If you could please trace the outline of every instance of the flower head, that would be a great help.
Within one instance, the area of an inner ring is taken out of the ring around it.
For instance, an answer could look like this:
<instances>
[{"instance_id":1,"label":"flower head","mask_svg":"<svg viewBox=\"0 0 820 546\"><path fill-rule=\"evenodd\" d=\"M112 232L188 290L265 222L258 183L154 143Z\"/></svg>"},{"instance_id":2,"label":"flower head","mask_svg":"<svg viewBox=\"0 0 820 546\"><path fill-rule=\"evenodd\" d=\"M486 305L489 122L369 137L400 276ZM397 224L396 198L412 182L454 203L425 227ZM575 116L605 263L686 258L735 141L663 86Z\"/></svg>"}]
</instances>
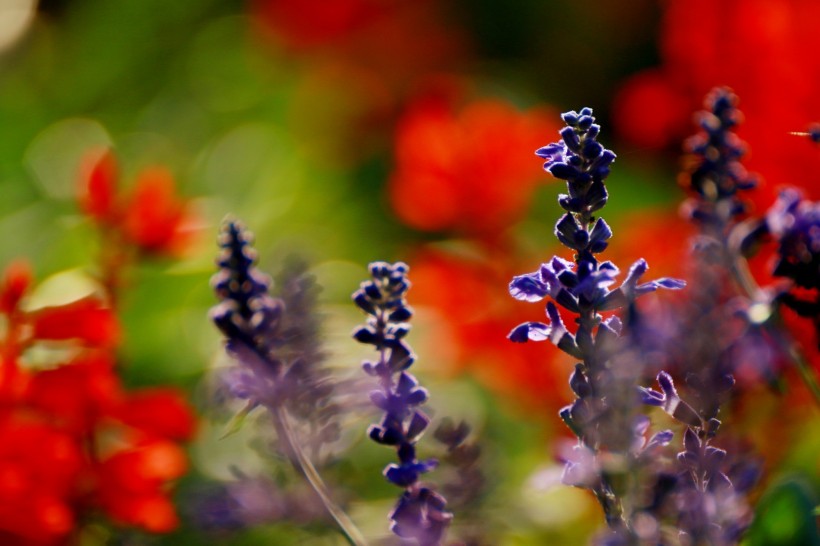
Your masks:
<instances>
[{"instance_id":1,"label":"flower head","mask_svg":"<svg viewBox=\"0 0 820 546\"><path fill-rule=\"evenodd\" d=\"M409 331L409 321L413 311L407 306L405 295L410 286L406 276L409 267L403 263L373 262L370 266L371 279L362 283L352 297L355 304L369 316L366 325L358 328L352 335L357 341L374 346L379 352L379 359L375 362L366 361L363 366L366 373L379 379L380 389L370 392L371 402L385 413L379 424L370 426L368 436L381 445L395 446L400 462L389 464L383 472L387 480L405 490L390 516L393 532L403 538L414 538L422 545L439 545L452 516L446 511L444 498L419 482L420 475L434 468L438 462L434 460L421 460L417 458L415 445L431 420L420 408L428 398L427 391L420 387L415 377L406 371L413 363L416 357L403 339Z\"/></svg>"}]
</instances>

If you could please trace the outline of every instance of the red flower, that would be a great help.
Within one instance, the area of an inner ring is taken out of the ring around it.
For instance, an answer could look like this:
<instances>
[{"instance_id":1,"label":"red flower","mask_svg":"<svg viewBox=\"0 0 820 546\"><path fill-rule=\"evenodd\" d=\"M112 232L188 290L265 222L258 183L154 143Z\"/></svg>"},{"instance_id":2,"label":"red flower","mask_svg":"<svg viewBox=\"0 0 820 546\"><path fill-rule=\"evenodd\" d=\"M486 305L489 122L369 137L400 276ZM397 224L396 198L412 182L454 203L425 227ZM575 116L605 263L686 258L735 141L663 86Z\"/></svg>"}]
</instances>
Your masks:
<instances>
[{"instance_id":1,"label":"red flower","mask_svg":"<svg viewBox=\"0 0 820 546\"><path fill-rule=\"evenodd\" d=\"M434 311L435 323L433 346L444 354L451 352L450 360L457 366L452 371L467 371L492 390L523 407L551 411L556 410L567 401L569 392L566 379L572 364L568 357L553 347L542 344L514 344L507 339L507 335L513 327L522 322L522 308L507 294L507 286L513 274L507 271L509 257L485 256L479 259L470 259L425 248L412 259L413 285L412 298L416 306Z\"/></svg>"},{"instance_id":2,"label":"red flower","mask_svg":"<svg viewBox=\"0 0 820 546\"><path fill-rule=\"evenodd\" d=\"M26 262L22 261L14 261L5 270L0 288L0 313L10 314L16 311L21 300L33 282L33 276L30 265Z\"/></svg>"},{"instance_id":3,"label":"red flower","mask_svg":"<svg viewBox=\"0 0 820 546\"><path fill-rule=\"evenodd\" d=\"M187 211L187 205L175 195L175 183L169 172L162 168L145 169L139 176L133 192L125 207L122 228L126 239L145 251L160 254L179 255L190 242L192 231L192 219Z\"/></svg>"},{"instance_id":4,"label":"red flower","mask_svg":"<svg viewBox=\"0 0 820 546\"><path fill-rule=\"evenodd\" d=\"M127 243L142 251L154 254L175 255L182 253L192 240L195 220L186 201L177 197L173 176L161 166L145 169L138 176L135 186L129 195L117 194L117 171L115 159L108 150L101 155L97 151L88 155L81 176L81 189L79 199L82 209L105 229L108 237L117 236Z\"/></svg>"},{"instance_id":5,"label":"red flower","mask_svg":"<svg viewBox=\"0 0 820 546\"><path fill-rule=\"evenodd\" d=\"M820 150L806 138L791 136L789 132L806 130L809 124L820 119L820 57L805 54L816 47L816 22L820 16L820 3L810 0L672 0L667 3L661 31L661 67L640 74L628 82L615 102L615 120L623 135L645 146L665 146L678 142L693 132L691 113L701 108L702 99L712 87L728 84L739 95L745 120L737 132L748 144L751 152L745 164L749 170L763 175L765 186L751 193L759 214L773 201L775 187L781 184L801 184L810 199L820 199Z\"/></svg>"},{"instance_id":6,"label":"red flower","mask_svg":"<svg viewBox=\"0 0 820 546\"><path fill-rule=\"evenodd\" d=\"M138 526L152 532L169 532L178 526L178 520L175 510L165 491L165 483L183 475L187 468L186 457L183 450L173 442L159 439L150 439L136 444L124 450L120 450L104 460L99 467L97 499L100 505L114 521L123 524Z\"/></svg>"},{"instance_id":7,"label":"red flower","mask_svg":"<svg viewBox=\"0 0 820 546\"><path fill-rule=\"evenodd\" d=\"M74 438L50 424L17 414L6 414L0 420L0 435L4 440L0 445L0 536L3 544L54 544L61 540L73 529L75 516L72 506L76 492L74 486L80 477L83 463L81 451Z\"/></svg>"},{"instance_id":8,"label":"red flower","mask_svg":"<svg viewBox=\"0 0 820 546\"><path fill-rule=\"evenodd\" d=\"M81 208L100 223L115 223L117 214L116 203L116 188L118 176L116 160L110 150L105 150L102 155L90 154L84 158L82 169L80 193L79 191Z\"/></svg>"},{"instance_id":9,"label":"red flower","mask_svg":"<svg viewBox=\"0 0 820 546\"><path fill-rule=\"evenodd\" d=\"M75 528L75 521L100 509L117 523L137 526L152 532L168 532L179 523L169 496L168 483L184 474L187 464L183 450L175 442L191 438L195 417L178 392L166 387L127 393L118 378L111 352L119 337L119 326L112 310L93 297L29 312L19 306L32 280L27 268L19 264L9 268L0 284L0 301L6 325L0 340L0 479L0 544L56 545L65 543ZM50 368L28 371L19 368L19 359L31 357L30 346L57 340L67 345L73 355L70 360L49 363Z\"/></svg>"},{"instance_id":10,"label":"red flower","mask_svg":"<svg viewBox=\"0 0 820 546\"><path fill-rule=\"evenodd\" d=\"M124 394L114 371L114 363L111 357L103 353L99 353L78 359L54 369L41 371L33 375L30 382L27 399L29 405L46 415L50 415L53 423L79 437L92 434L99 421L112 412L120 405Z\"/></svg>"},{"instance_id":11,"label":"red flower","mask_svg":"<svg viewBox=\"0 0 820 546\"><path fill-rule=\"evenodd\" d=\"M187 403L176 389L165 388L141 389L131 394L125 402L119 408L118 417L122 422L149 435L176 440L188 440L192 436L195 425L195 420Z\"/></svg>"},{"instance_id":12,"label":"red flower","mask_svg":"<svg viewBox=\"0 0 820 546\"><path fill-rule=\"evenodd\" d=\"M396 137L396 167L389 181L390 201L399 218L407 224L418 229L435 231L450 230L473 235L487 235L507 227L523 216L539 181L546 178L534 165L533 152L558 130L547 112L539 110L521 113L502 101L494 100L475 101L456 111L451 104L440 100L422 100L411 106L399 124Z\"/></svg>"},{"instance_id":13,"label":"red flower","mask_svg":"<svg viewBox=\"0 0 820 546\"><path fill-rule=\"evenodd\" d=\"M120 340L120 328L113 310L105 306L97 298L87 297L70 303L53 307L47 307L34 311L27 316L33 327L33 337L40 340L77 340L91 346L104 347L114 347Z\"/></svg>"}]
</instances>

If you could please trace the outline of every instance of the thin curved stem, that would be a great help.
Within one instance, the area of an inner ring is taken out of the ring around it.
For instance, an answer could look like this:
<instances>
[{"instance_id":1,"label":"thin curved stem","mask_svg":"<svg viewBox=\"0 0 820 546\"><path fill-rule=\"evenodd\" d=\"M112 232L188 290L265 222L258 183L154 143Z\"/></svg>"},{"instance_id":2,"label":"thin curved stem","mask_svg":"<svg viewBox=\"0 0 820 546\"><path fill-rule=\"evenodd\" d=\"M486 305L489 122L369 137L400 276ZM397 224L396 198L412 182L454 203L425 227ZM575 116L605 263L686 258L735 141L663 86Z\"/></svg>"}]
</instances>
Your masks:
<instances>
[{"instance_id":1,"label":"thin curved stem","mask_svg":"<svg viewBox=\"0 0 820 546\"><path fill-rule=\"evenodd\" d=\"M284 408L278 406L269 408L274 418L274 424L278 436L283 442L289 452L291 461L307 480L316 493L326 510L336 522L345 538L353 546L369 546L361 532L343 509L334 502L327 487L316 468L305 454L296 440L287 418Z\"/></svg>"}]
</instances>

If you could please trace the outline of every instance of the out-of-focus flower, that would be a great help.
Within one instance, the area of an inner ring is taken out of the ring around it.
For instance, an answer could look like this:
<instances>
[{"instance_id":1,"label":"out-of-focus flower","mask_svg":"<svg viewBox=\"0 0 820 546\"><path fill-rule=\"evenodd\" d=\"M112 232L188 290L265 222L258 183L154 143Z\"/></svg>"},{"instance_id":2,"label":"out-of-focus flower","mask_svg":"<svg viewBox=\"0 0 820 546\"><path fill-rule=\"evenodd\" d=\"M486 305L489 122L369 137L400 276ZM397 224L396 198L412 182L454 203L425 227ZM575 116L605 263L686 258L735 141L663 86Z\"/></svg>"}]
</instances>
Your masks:
<instances>
[{"instance_id":1,"label":"out-of-focus flower","mask_svg":"<svg viewBox=\"0 0 820 546\"><path fill-rule=\"evenodd\" d=\"M332 61L354 65L375 75L388 86L396 89L412 87L412 83L427 74L449 69L465 55L465 35L457 25L447 24L444 11L439 3L429 0L421 0L409 3L398 0L310 0L296 4L287 0L251 0L250 5L251 14L265 37L277 46L283 46L293 52L328 58ZM419 39L419 29L424 29L424 40Z\"/></svg>"},{"instance_id":2,"label":"out-of-focus flower","mask_svg":"<svg viewBox=\"0 0 820 546\"><path fill-rule=\"evenodd\" d=\"M171 389L126 391L115 371L113 349L119 337L119 326L112 309L96 298L91 297L61 305L30 311L21 306L32 280L27 267L17 264L8 269L3 279L0 299L6 326L0 344L2 358L0 418L4 446L0 452L0 536L6 544L63 544L87 514L100 511L117 523L139 527L152 532L168 532L179 523L169 497L169 482L181 476L187 466L185 454L177 442L191 438L195 419L180 394ZM37 344L63 343L70 355L44 369L37 368L37 357L28 350Z\"/></svg>"},{"instance_id":3,"label":"out-of-focus flower","mask_svg":"<svg viewBox=\"0 0 820 546\"><path fill-rule=\"evenodd\" d=\"M514 223L524 215L537 184L545 178L531 170L531 157L525 151L536 147L544 136L558 129L546 110L534 110L522 113L503 101L490 99L476 100L457 109L449 100L423 98L410 106L399 123L396 134L395 169L389 181L390 202L400 219L409 226L426 231L449 231L472 235L490 236Z\"/></svg>"},{"instance_id":4,"label":"out-of-focus flower","mask_svg":"<svg viewBox=\"0 0 820 546\"><path fill-rule=\"evenodd\" d=\"M80 177L79 201L82 209L105 231L105 236L119 238L118 244L124 243L150 254L177 256L184 252L191 242L195 232L195 217L188 203L177 195L174 180L168 171L161 167L147 168L139 174L130 193L121 192L117 187L118 177L116 161L111 151L88 153Z\"/></svg>"},{"instance_id":5,"label":"out-of-focus flower","mask_svg":"<svg viewBox=\"0 0 820 546\"><path fill-rule=\"evenodd\" d=\"M516 344L511 346L506 339L510 324L515 322L518 312L515 302L499 293L499 288L506 285L513 273L515 260L507 253L475 257L469 257L431 248L421 248L412 257L414 276L414 300L418 306L435 311L436 320L442 323L429 334L434 336L433 345L444 354L450 349L452 367L444 373L468 373L494 392L538 416L547 411L555 411L567 402L566 376L567 356L553 348L534 344Z\"/></svg>"},{"instance_id":6,"label":"out-of-focus flower","mask_svg":"<svg viewBox=\"0 0 820 546\"><path fill-rule=\"evenodd\" d=\"M257 269L253 236L239 221L227 220L222 227L219 238L220 253L217 259L218 271L210 280L220 302L210 310L210 317L226 339L225 348L236 364L225 376L224 386L231 397L246 401L246 407L239 415L244 415L257 408L264 408L268 413L277 437L277 446L312 487L326 510L353 544L364 544L361 534L343 510L335 504L309 455L315 456L322 443L332 441L337 431L335 420L336 408L331 401L333 386L321 364L324 357L318 342L318 322L313 310L317 290L313 280L307 277L301 267L290 267L283 276L285 285L280 291L281 299L269 295L271 280ZM310 429L302 436L297 427Z\"/></svg>"},{"instance_id":7,"label":"out-of-focus flower","mask_svg":"<svg viewBox=\"0 0 820 546\"><path fill-rule=\"evenodd\" d=\"M820 118L820 105L816 99L820 88L820 60L804 53L814 49L816 40L815 23L820 15L820 5L810 0L716 0L673 0L666 3L660 36L661 66L637 75L626 83L614 106L616 124L623 136L645 147L661 147L680 142L689 130L690 112L697 108L703 96L716 85L728 85L743 98L747 120L739 134L755 152L746 163L749 169L760 174L765 183L748 195L759 213L765 210L775 195L774 187L800 179L809 198L820 199L820 155L809 139L797 139L789 134Z\"/></svg>"},{"instance_id":8,"label":"out-of-focus flower","mask_svg":"<svg viewBox=\"0 0 820 546\"><path fill-rule=\"evenodd\" d=\"M365 28L374 21L384 16L394 4L377 0L308 0L297 4L283 0L253 0L251 4L251 11L258 17L288 46L298 50L322 47L343 41Z\"/></svg>"},{"instance_id":9,"label":"out-of-focus flower","mask_svg":"<svg viewBox=\"0 0 820 546\"><path fill-rule=\"evenodd\" d=\"M798 286L809 289L820 289L820 203L802 199L800 192L793 190L784 190L767 215L766 222L770 232L778 242L778 261L773 273L775 276L788 277Z\"/></svg>"}]
</instances>

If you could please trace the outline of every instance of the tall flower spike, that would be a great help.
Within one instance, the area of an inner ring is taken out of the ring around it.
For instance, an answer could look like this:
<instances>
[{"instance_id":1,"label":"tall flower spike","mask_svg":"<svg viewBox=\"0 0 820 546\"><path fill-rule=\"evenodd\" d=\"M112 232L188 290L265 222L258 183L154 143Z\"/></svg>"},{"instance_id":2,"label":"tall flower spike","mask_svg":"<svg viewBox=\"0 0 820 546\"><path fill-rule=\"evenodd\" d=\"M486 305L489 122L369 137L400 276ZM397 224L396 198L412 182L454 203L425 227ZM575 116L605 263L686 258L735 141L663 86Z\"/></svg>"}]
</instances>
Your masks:
<instances>
[{"instance_id":1,"label":"tall flower spike","mask_svg":"<svg viewBox=\"0 0 820 546\"><path fill-rule=\"evenodd\" d=\"M436 460L421 461L417 458L415 444L429 424L429 419L419 407L427 400L427 391L420 387L416 378L406 371L413 363L415 358L410 348L403 340L410 328L407 322L413 314L404 297L410 285L406 277L408 266L403 263L373 262L369 267L372 279L362 283L360 288L352 296L354 303L368 315L366 324L355 331L353 336L358 342L373 345L380 355L376 362L365 361L363 367L365 372L378 379L380 388L370 393L371 402L385 413L379 425L371 425L367 435L375 442L396 447L399 462L389 464L383 472L387 480L405 490L390 515L392 531L401 538L414 539L422 546L435 546L441 543L452 516L446 509L446 501L442 496L420 482L418 477L436 466Z\"/></svg>"},{"instance_id":2,"label":"tall flower spike","mask_svg":"<svg viewBox=\"0 0 820 546\"><path fill-rule=\"evenodd\" d=\"M747 210L745 204L736 194L757 186L756 177L748 173L739 160L745 155L746 147L733 130L740 123L742 116L737 108L738 98L729 88L716 88L706 98L706 110L699 114L699 122L702 132L690 138L685 146L692 155L694 167L681 178L681 184L694 192L697 198L688 203L689 215L698 223L710 225L720 233L730 221Z\"/></svg>"},{"instance_id":3,"label":"tall flower spike","mask_svg":"<svg viewBox=\"0 0 820 546\"><path fill-rule=\"evenodd\" d=\"M510 294L516 299L535 303L549 297L545 311L550 323L528 322L514 328L508 337L515 342L549 340L564 352L579 360L570 378L570 386L578 399L560 411L561 418L579 439L574 455L583 454L582 460L568 462L564 476L566 483L590 489L600 502L612 535L631 535L630 513L626 513L617 486L619 469L608 468L608 460L626 460L638 466L640 457L634 448L635 434L639 424L636 390L640 372L634 364L617 355L621 326L621 321L614 316L604 320L599 312L631 306L637 297L660 288L681 289L684 281L666 278L640 283L640 279L649 267L642 258L633 264L621 285L613 289L619 270L611 261L600 262L596 256L607 248L612 232L604 220L592 215L606 204L608 197L605 181L616 155L596 141L600 130L589 107L577 112L573 111L562 114L566 127L560 131L562 140L538 149L535 154L545 159L544 168L554 176L566 181L568 192L559 196L559 204L566 212L555 225L555 235L563 245L575 252L573 263L555 256L535 272L515 277L509 285ZM576 332L570 332L560 316L558 305L575 316Z\"/></svg>"},{"instance_id":4,"label":"tall flower spike","mask_svg":"<svg viewBox=\"0 0 820 546\"><path fill-rule=\"evenodd\" d=\"M229 220L223 225L218 244L222 250L217 260L219 270L211 280L220 303L211 310L211 318L226 337L226 350L239 364L229 379L231 394L248 402L246 412L260 406L270 413L280 444L293 464L309 483L351 544L363 546L366 542L351 520L335 503L313 464L304 452L294 433L291 417L298 414L305 404L303 388L316 389L316 395L324 390L323 384L305 380L306 362L300 361L299 350L289 352L288 343L293 344L294 326L282 328L289 323L284 318L284 303L269 295L270 280L255 268L256 253L252 246L252 235L237 221ZM295 304L300 295L290 294L290 298ZM296 335L297 344L301 343L303 336Z\"/></svg>"}]
</instances>

